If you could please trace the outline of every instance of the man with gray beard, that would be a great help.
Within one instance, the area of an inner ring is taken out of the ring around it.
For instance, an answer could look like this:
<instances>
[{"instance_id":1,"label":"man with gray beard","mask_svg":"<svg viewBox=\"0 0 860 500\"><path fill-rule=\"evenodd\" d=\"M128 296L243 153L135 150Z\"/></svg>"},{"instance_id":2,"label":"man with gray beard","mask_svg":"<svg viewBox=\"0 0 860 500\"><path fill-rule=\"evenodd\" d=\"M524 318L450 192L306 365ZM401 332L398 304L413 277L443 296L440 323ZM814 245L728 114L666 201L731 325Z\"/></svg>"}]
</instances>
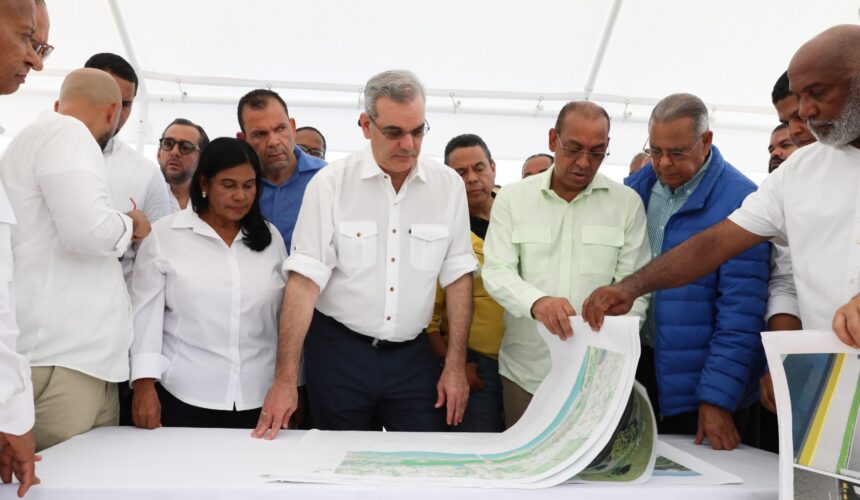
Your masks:
<instances>
[{"instance_id":1,"label":"man with gray beard","mask_svg":"<svg viewBox=\"0 0 860 500\"><path fill-rule=\"evenodd\" d=\"M857 194L860 183L860 25L839 25L826 30L802 46L792 58L788 72L791 92L798 99L799 113L819 142L798 150L778 169L728 218L685 242L618 284L597 289L583 305L583 317L594 329L602 326L604 314L623 314L631 308L634 298L658 289L677 287L709 272L726 260L758 243L771 239L784 245L791 241L791 256L801 318L806 329L833 329L843 343L856 348L860 346L860 212L860 198Z\"/></svg>"}]
</instances>

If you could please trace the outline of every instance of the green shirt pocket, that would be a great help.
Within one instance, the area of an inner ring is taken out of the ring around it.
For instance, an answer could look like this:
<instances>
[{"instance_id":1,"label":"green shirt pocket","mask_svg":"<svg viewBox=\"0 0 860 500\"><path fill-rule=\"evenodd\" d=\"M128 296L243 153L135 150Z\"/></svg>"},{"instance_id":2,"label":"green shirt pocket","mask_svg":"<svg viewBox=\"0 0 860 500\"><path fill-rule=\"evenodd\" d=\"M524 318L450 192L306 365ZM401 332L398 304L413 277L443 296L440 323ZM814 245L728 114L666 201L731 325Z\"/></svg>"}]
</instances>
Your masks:
<instances>
[{"instance_id":1,"label":"green shirt pocket","mask_svg":"<svg viewBox=\"0 0 860 500\"><path fill-rule=\"evenodd\" d=\"M620 250L624 243L624 232L622 228L610 226L588 225L582 227L581 242L578 261L581 274L594 274L612 276L615 271Z\"/></svg>"},{"instance_id":2,"label":"green shirt pocket","mask_svg":"<svg viewBox=\"0 0 860 500\"><path fill-rule=\"evenodd\" d=\"M550 254L550 248L552 240L551 235L551 229L549 225L517 225L513 227L512 236L512 243L519 245L520 253L519 266L521 275L534 274L543 274L547 273Z\"/></svg>"}]
</instances>

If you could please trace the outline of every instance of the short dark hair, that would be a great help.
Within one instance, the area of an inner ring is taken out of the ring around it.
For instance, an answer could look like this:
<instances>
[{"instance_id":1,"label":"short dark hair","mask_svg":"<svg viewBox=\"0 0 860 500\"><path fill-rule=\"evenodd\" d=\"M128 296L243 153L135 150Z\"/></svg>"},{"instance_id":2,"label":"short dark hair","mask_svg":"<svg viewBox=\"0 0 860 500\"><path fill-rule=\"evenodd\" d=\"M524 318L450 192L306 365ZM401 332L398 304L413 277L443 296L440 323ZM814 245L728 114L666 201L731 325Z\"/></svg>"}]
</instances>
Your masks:
<instances>
[{"instance_id":1,"label":"short dark hair","mask_svg":"<svg viewBox=\"0 0 860 500\"><path fill-rule=\"evenodd\" d=\"M779 102L788 97L791 96L791 92L789 90L789 80L787 70L778 78L772 90L772 102L775 106Z\"/></svg>"},{"instance_id":2,"label":"short dark hair","mask_svg":"<svg viewBox=\"0 0 860 500\"><path fill-rule=\"evenodd\" d=\"M253 148L247 142L227 137L221 137L214 140L202 150L197 169L193 175L190 187L190 199L193 210L199 214L208 208L209 200L203 196L199 178L203 177L209 181L219 172L233 167L247 163L251 165L256 175L256 191L255 198L250 210L240 221L243 235L243 243L251 249L258 252L262 251L272 243L272 234L260 210L259 201L262 190L262 173L258 157Z\"/></svg>"},{"instance_id":3,"label":"short dark hair","mask_svg":"<svg viewBox=\"0 0 860 500\"><path fill-rule=\"evenodd\" d=\"M138 76L131 64L119 55L111 53L98 53L89 58L84 65L85 68L93 68L108 72L122 79L134 83L134 95L136 96L139 84Z\"/></svg>"},{"instance_id":4,"label":"short dark hair","mask_svg":"<svg viewBox=\"0 0 860 500\"><path fill-rule=\"evenodd\" d=\"M461 134L451 139L447 144L444 151L444 160L445 164L448 164L449 156L455 149L474 147L478 146L482 149L486 156L488 161L493 162L492 157L488 147L480 136L473 134Z\"/></svg>"},{"instance_id":5,"label":"short dark hair","mask_svg":"<svg viewBox=\"0 0 860 500\"><path fill-rule=\"evenodd\" d=\"M788 124L786 123L781 123L778 125L772 130L771 134L772 134L782 129L784 129L788 127Z\"/></svg>"},{"instance_id":6,"label":"short dark hair","mask_svg":"<svg viewBox=\"0 0 860 500\"><path fill-rule=\"evenodd\" d=\"M277 92L267 89L256 89L249 92L242 97L238 103L237 112L238 121L240 126L240 130L245 133L244 122L242 116L242 112L245 107L249 107L256 110L261 110L266 108L271 100L277 101L283 108L289 119L289 113L287 105Z\"/></svg>"},{"instance_id":7,"label":"short dark hair","mask_svg":"<svg viewBox=\"0 0 860 500\"><path fill-rule=\"evenodd\" d=\"M314 127L310 126L304 126L296 129L296 133L297 133L304 130L310 130L318 134L322 140L323 150L327 150L327 146L325 137L319 130Z\"/></svg>"},{"instance_id":8,"label":"short dark hair","mask_svg":"<svg viewBox=\"0 0 860 500\"><path fill-rule=\"evenodd\" d=\"M559 132L561 131L561 126L567 114L573 112L583 112L584 115L590 118L602 115L605 119L607 123L607 132L609 132L611 125L610 117L604 108L589 101L570 101L562 107L558 115L555 125L555 130Z\"/></svg>"},{"instance_id":9,"label":"short dark hair","mask_svg":"<svg viewBox=\"0 0 860 500\"><path fill-rule=\"evenodd\" d=\"M532 159L539 157L544 157L548 158L551 162L554 162L554 158L552 155L545 153L538 153L530 156L525 159L524 162L525 163Z\"/></svg>"},{"instance_id":10,"label":"short dark hair","mask_svg":"<svg viewBox=\"0 0 860 500\"><path fill-rule=\"evenodd\" d=\"M199 133L200 137L199 141L198 146L201 150L207 146L210 142L208 136L203 128L199 125L187 119L183 118L175 118L171 123L167 125L162 133L162 139L166 132L171 126L178 125L187 126L195 128Z\"/></svg>"}]
</instances>

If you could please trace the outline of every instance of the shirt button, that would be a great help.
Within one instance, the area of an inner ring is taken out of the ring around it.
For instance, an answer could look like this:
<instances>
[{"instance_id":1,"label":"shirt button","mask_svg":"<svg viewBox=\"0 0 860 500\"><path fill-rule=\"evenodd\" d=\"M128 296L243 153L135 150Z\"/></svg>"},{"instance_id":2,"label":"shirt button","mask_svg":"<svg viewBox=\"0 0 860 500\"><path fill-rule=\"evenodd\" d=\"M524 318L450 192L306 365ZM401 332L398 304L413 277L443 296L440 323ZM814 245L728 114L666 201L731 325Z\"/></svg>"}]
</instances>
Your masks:
<instances>
[{"instance_id":1,"label":"shirt button","mask_svg":"<svg viewBox=\"0 0 860 500\"><path fill-rule=\"evenodd\" d=\"M383 179L388 179L388 176L386 175L382 176L385 178Z\"/></svg>"},{"instance_id":2,"label":"shirt button","mask_svg":"<svg viewBox=\"0 0 860 500\"><path fill-rule=\"evenodd\" d=\"M391 316L387 316L386 319L388 321L392 320L391 319Z\"/></svg>"},{"instance_id":3,"label":"shirt button","mask_svg":"<svg viewBox=\"0 0 860 500\"><path fill-rule=\"evenodd\" d=\"M393 292L394 291L394 287L392 287L394 286L390 287L390 291Z\"/></svg>"},{"instance_id":4,"label":"shirt button","mask_svg":"<svg viewBox=\"0 0 860 500\"><path fill-rule=\"evenodd\" d=\"M395 258L393 256L391 259L391 262L395 262Z\"/></svg>"},{"instance_id":5,"label":"shirt button","mask_svg":"<svg viewBox=\"0 0 860 500\"><path fill-rule=\"evenodd\" d=\"M359 232L357 233L356 234L357 237L361 237L361 233Z\"/></svg>"},{"instance_id":6,"label":"shirt button","mask_svg":"<svg viewBox=\"0 0 860 500\"><path fill-rule=\"evenodd\" d=\"M397 230L396 229L392 229L392 233L395 234L396 234Z\"/></svg>"}]
</instances>

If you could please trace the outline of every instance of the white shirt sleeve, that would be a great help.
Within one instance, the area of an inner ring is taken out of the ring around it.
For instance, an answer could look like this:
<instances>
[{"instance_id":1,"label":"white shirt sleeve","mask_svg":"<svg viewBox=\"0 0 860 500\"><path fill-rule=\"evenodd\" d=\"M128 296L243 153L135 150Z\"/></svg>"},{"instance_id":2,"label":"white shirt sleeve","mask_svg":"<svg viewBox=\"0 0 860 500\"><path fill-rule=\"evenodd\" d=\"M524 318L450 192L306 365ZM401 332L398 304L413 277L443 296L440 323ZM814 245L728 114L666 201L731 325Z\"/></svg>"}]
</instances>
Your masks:
<instances>
[{"instance_id":1,"label":"white shirt sleeve","mask_svg":"<svg viewBox=\"0 0 860 500\"><path fill-rule=\"evenodd\" d=\"M153 171L147 189L146 200L147 202L144 208L144 213L151 224L163 217L172 213L172 209L170 199L168 195L169 188L164 179L160 171L156 167Z\"/></svg>"},{"instance_id":2,"label":"white shirt sleeve","mask_svg":"<svg viewBox=\"0 0 860 500\"><path fill-rule=\"evenodd\" d=\"M82 253L119 257L127 248L132 236L132 222L130 218L110 208L111 203L104 171L104 160L97 146L90 137L73 136L45 142L43 149L38 153L34 167L37 180L62 244L70 250ZM58 134L80 134L79 128L64 127Z\"/></svg>"},{"instance_id":3,"label":"white shirt sleeve","mask_svg":"<svg viewBox=\"0 0 860 500\"><path fill-rule=\"evenodd\" d=\"M747 196L742 205L727 218L749 232L763 237L774 238L776 243L787 244L785 227L784 198L783 188L784 170L778 169L764 180L757 191Z\"/></svg>"},{"instance_id":4,"label":"white shirt sleeve","mask_svg":"<svg viewBox=\"0 0 860 500\"><path fill-rule=\"evenodd\" d=\"M444 288L452 283L465 274L478 270L479 265L472 248L469 215L465 188L454 191L454 220L452 226L452 236L448 251L441 268L439 278L440 285Z\"/></svg>"},{"instance_id":5,"label":"white shirt sleeve","mask_svg":"<svg viewBox=\"0 0 860 500\"><path fill-rule=\"evenodd\" d=\"M134 313L134 335L130 353L131 374L130 379L131 383L140 378L151 378L160 379L163 371L162 358L162 350L166 289L166 275L159 257L160 247L157 232L153 231L142 241L135 261L132 285L132 309Z\"/></svg>"},{"instance_id":6,"label":"white shirt sleeve","mask_svg":"<svg viewBox=\"0 0 860 500\"><path fill-rule=\"evenodd\" d=\"M765 321L777 314L789 314L800 318L799 306L791 261L790 247L774 245L772 256L772 269L768 287L768 300Z\"/></svg>"},{"instance_id":7,"label":"white shirt sleeve","mask_svg":"<svg viewBox=\"0 0 860 500\"><path fill-rule=\"evenodd\" d=\"M289 250L289 255L284 264L284 275L291 270L314 281L322 293L326 286L337 261L333 238L334 234L333 208L334 194L330 185L322 181L323 176L317 174L309 183L306 189L292 237L292 246Z\"/></svg>"},{"instance_id":8,"label":"white shirt sleeve","mask_svg":"<svg viewBox=\"0 0 860 500\"><path fill-rule=\"evenodd\" d=\"M23 434L32 428L34 423L34 410L33 393L29 363L26 357L16 352L16 340L18 336L18 332L15 320L15 307L11 276L3 276L4 271L0 268L0 329L0 432L10 433L16 435Z\"/></svg>"}]
</instances>

